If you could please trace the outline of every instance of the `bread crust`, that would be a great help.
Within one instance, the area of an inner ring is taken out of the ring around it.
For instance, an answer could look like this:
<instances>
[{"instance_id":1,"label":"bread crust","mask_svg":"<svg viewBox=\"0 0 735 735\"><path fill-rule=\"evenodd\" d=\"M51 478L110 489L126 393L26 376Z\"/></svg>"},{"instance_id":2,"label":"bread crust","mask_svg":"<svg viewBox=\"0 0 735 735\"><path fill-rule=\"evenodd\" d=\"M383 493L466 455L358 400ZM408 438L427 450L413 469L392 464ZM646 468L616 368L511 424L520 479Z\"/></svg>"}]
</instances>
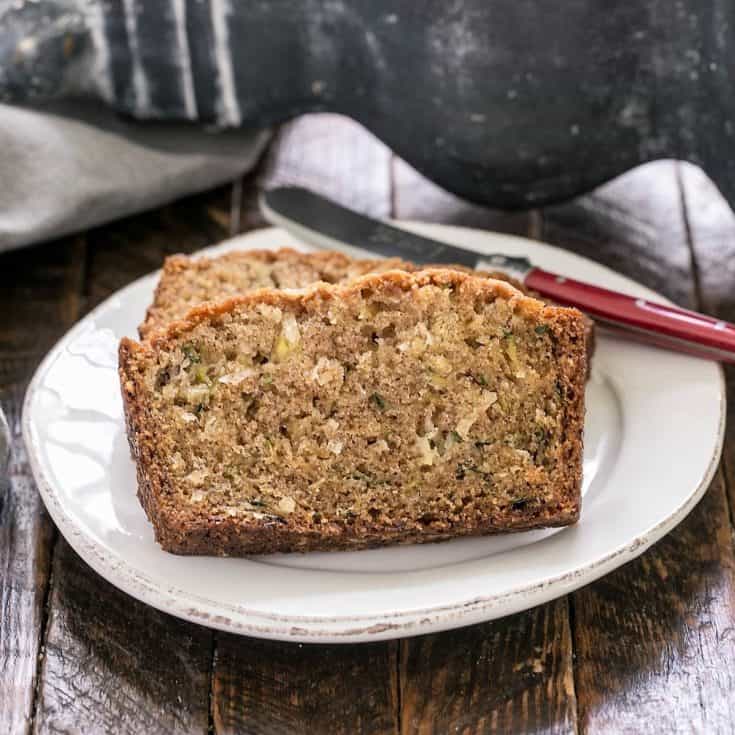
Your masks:
<instances>
[{"instance_id":1,"label":"bread crust","mask_svg":"<svg viewBox=\"0 0 735 735\"><path fill-rule=\"evenodd\" d=\"M307 253L290 248L282 248L277 250L258 250L236 251L212 258L206 257L192 257L181 254L170 256L165 259L161 274L155 290L153 300L146 312L145 318L138 330L141 339L145 339L154 332L162 328L167 320L167 313L170 306L180 299L181 276L188 271L194 270L199 273L204 273L223 263L233 267L243 264L259 263L266 266L277 264L284 264L309 267L323 277L328 273L348 271L356 277L376 269L400 268L411 269L412 265L397 258L391 259L356 259L336 251L319 251Z\"/></svg>"},{"instance_id":2,"label":"bread crust","mask_svg":"<svg viewBox=\"0 0 735 735\"><path fill-rule=\"evenodd\" d=\"M584 315L574 309L550 306L527 296L508 283L441 268L412 273L397 270L363 277L340 287L320 283L296 293L267 288L215 304L205 304L191 310L185 318L151 334L145 344L124 338L119 348L119 370L128 437L137 468L138 497L153 526L157 542L166 550L178 554L237 556L277 552L358 549L394 544L431 542L461 536L483 535L573 524L579 519L586 364ZM428 523L372 523L356 527L335 522L320 526L318 531L290 519L258 520L239 516L213 519L190 513L188 508L173 508L163 501L172 493L144 400L143 361L203 321L212 321L239 308L261 304L308 309L315 300L348 299L359 295L362 290L388 286L409 290L428 285L466 285L477 298L506 298L519 311L542 319L554 335L555 356L565 397L564 408L563 466L554 491L555 502L509 516L501 524L488 519L459 526L441 519Z\"/></svg>"},{"instance_id":3,"label":"bread crust","mask_svg":"<svg viewBox=\"0 0 735 735\"><path fill-rule=\"evenodd\" d=\"M282 248L278 250L259 250L237 251L212 258L206 257L192 257L180 254L167 257L154 293L154 297L138 330L141 339L145 339L166 325L168 308L181 298L180 289L181 276L189 270L204 273L213 268L215 264L226 263L234 268L255 261L269 266L283 262L295 265L306 265L322 273L341 269L350 271L354 278L376 270L387 270L386 266L410 272L434 269L449 269L485 277L509 283L528 296L543 300L539 294L528 289L518 280L500 271L479 271L457 264L432 264L420 267L410 262L397 259L355 259L337 251L321 251L306 253L289 248ZM585 315L588 374L596 344L594 321Z\"/></svg>"}]
</instances>

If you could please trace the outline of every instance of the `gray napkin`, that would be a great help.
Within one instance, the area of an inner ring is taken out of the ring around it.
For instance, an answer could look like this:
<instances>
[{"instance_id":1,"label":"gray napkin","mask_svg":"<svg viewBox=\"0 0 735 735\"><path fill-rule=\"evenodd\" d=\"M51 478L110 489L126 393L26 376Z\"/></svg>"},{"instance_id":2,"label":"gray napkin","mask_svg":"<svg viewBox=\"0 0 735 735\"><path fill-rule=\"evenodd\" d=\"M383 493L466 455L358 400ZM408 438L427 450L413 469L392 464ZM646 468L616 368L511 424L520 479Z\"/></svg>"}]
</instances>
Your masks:
<instances>
[{"instance_id":1,"label":"gray napkin","mask_svg":"<svg viewBox=\"0 0 735 735\"><path fill-rule=\"evenodd\" d=\"M85 229L91 226L165 203L186 194L197 192L234 179L253 167L268 140L268 131L209 131L188 124L140 123L123 119L99 105L88 103L50 105L42 110L0 105L0 251Z\"/></svg>"}]
</instances>

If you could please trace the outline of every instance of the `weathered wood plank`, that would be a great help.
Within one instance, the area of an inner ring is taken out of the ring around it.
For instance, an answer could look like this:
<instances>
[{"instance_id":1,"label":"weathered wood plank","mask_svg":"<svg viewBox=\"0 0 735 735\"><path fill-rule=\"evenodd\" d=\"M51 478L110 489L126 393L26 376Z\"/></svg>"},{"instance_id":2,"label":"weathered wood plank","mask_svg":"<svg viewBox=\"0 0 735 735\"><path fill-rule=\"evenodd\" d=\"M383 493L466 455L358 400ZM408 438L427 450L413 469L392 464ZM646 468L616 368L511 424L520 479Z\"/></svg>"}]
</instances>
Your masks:
<instances>
[{"instance_id":1,"label":"weathered wood plank","mask_svg":"<svg viewBox=\"0 0 735 735\"><path fill-rule=\"evenodd\" d=\"M679 171L683 189L685 206L691 237L698 290L702 311L735 323L735 214L711 181L699 168L686 164L680 164ZM735 516L735 367L727 365L725 369L729 400L723 463L732 517Z\"/></svg>"},{"instance_id":2,"label":"weathered wood plank","mask_svg":"<svg viewBox=\"0 0 735 735\"><path fill-rule=\"evenodd\" d=\"M567 601L562 599L499 621L401 642L400 671L401 733L492 733L525 732L571 733L575 731L576 711L572 663L572 652ZM537 235L538 213L510 213L473 206L441 190L399 159L394 159L394 216L403 219L417 219L490 229L533 237Z\"/></svg>"},{"instance_id":3,"label":"weathered wood plank","mask_svg":"<svg viewBox=\"0 0 735 735\"><path fill-rule=\"evenodd\" d=\"M566 600L562 599L497 621L429 636L401 641L400 669L401 717L401 734L423 735L459 732L466 734L531 732L536 733L576 733L576 707L571 650L571 638Z\"/></svg>"},{"instance_id":4,"label":"weathered wood plank","mask_svg":"<svg viewBox=\"0 0 735 735\"><path fill-rule=\"evenodd\" d=\"M384 643L356 645L302 645L260 641L223 634L218 636L213 703L215 731L221 735L244 733L295 735L306 733L385 735L398 732L396 688L393 674L396 670L396 643Z\"/></svg>"},{"instance_id":5,"label":"weathered wood plank","mask_svg":"<svg viewBox=\"0 0 735 735\"><path fill-rule=\"evenodd\" d=\"M261 191L278 186L304 186L373 217L387 217L391 215L391 153L387 147L356 122L337 114L318 113L302 116L282 126L250 180L246 180L231 221L239 233L268 226L259 209L258 200Z\"/></svg>"},{"instance_id":6,"label":"weathered wood plank","mask_svg":"<svg viewBox=\"0 0 735 735\"><path fill-rule=\"evenodd\" d=\"M40 733L64 731L138 733L206 733L209 725L209 695L213 638L209 629L179 621L130 598L97 576L61 539L54 560L45 656L39 683L35 732ZM89 252L86 285L89 309L132 280L160 266L165 255L176 252L191 252L229 235L230 188L222 188L144 214L95 229L87 234Z\"/></svg>"},{"instance_id":7,"label":"weathered wood plank","mask_svg":"<svg viewBox=\"0 0 735 735\"><path fill-rule=\"evenodd\" d=\"M217 634L212 696L215 729L217 733L301 733L307 731L337 733L393 733L398 719L396 684L396 646L392 643L380 643L367 646L302 646L260 642L253 639ZM267 155L258 178L259 188L289 184L305 185L361 211L377 216L389 216L391 212L390 185L390 152L378 141L353 122L335 115L308 115L283 127ZM256 207L257 195L246 188L243 193L241 219L243 225L262 222Z\"/></svg>"},{"instance_id":8,"label":"weathered wood plank","mask_svg":"<svg viewBox=\"0 0 735 735\"><path fill-rule=\"evenodd\" d=\"M392 197L393 209L392 216L399 219L406 219L486 229L526 236L538 237L537 227L540 220L537 212L505 212L471 204L438 187L400 158L392 157L392 174L393 190Z\"/></svg>"},{"instance_id":9,"label":"weathered wood plank","mask_svg":"<svg viewBox=\"0 0 735 735\"><path fill-rule=\"evenodd\" d=\"M340 115L319 113L301 117L283 126L269 150L259 180L260 188L289 185L304 186L370 216L386 217L391 215L391 154L388 148L357 123Z\"/></svg>"},{"instance_id":10,"label":"weathered wood plank","mask_svg":"<svg viewBox=\"0 0 735 735\"><path fill-rule=\"evenodd\" d=\"M703 500L684 523L637 560L572 596L579 726L582 732L650 733L731 732L735 714L733 699L735 660L732 631L735 608L732 543L722 479L719 475ZM545 210L543 238L587 254L659 290L685 306L698 306L676 164L664 161L629 173L593 194L571 204Z\"/></svg>"},{"instance_id":11,"label":"weathered wood plank","mask_svg":"<svg viewBox=\"0 0 735 735\"><path fill-rule=\"evenodd\" d=\"M89 277L86 284L91 308L131 281L161 267L166 256L177 253L191 253L228 237L230 233L231 185L175 202L164 207L93 229L88 233L89 251Z\"/></svg>"},{"instance_id":12,"label":"weathered wood plank","mask_svg":"<svg viewBox=\"0 0 735 735\"><path fill-rule=\"evenodd\" d=\"M735 582L730 529L721 474L717 476L701 503L681 525L639 559L574 595L575 625L574 630L581 731L591 733L723 733L732 733L735 720L735 653L733 622L735 618Z\"/></svg>"},{"instance_id":13,"label":"weathered wood plank","mask_svg":"<svg viewBox=\"0 0 735 735\"><path fill-rule=\"evenodd\" d=\"M136 601L114 588L96 574L60 539L54 560L45 655L39 686L35 733L77 732L84 733L169 733L173 735L192 733L204 734L208 731L209 709L208 687L211 662L211 635L205 628L183 622Z\"/></svg>"},{"instance_id":14,"label":"weathered wood plank","mask_svg":"<svg viewBox=\"0 0 735 735\"><path fill-rule=\"evenodd\" d=\"M667 160L645 165L568 204L543 209L542 239L593 259L662 293L682 305L693 305L695 294L685 227L676 175L676 164Z\"/></svg>"},{"instance_id":15,"label":"weathered wood plank","mask_svg":"<svg viewBox=\"0 0 735 735\"><path fill-rule=\"evenodd\" d=\"M398 659L395 644L348 647L297 647L218 634L212 694L214 725L218 732L447 732L501 732L524 726L529 731L574 732L574 696L566 605L563 600L510 618L463 630L402 642ZM638 561L574 595L574 638L577 645L580 730L591 732L731 731L733 680L733 560L722 476L686 522ZM36 722L36 731L202 732L207 726L210 633L137 604L90 572L62 540L55 556L48 633ZM684 223L668 163L635 173L574 204L553 209L545 215L544 237L590 254L687 304L695 305ZM126 221L127 234L113 225L91 232L89 296L92 305L131 279L158 266L164 253L197 249L230 233L229 190L183 203L190 211L152 214L153 243L149 252L139 218ZM452 202L434 191L437 204L413 181L416 194L394 193L390 204L366 191L360 205L349 188L361 186L354 169L320 190L372 214L442 220L523 232L523 216L486 213L472 208L452 216ZM7 337L9 326L0 329L0 381L4 400L17 407L26 370L50 345L39 331ZM79 299L66 301L63 327L43 304L57 292L60 275L52 269L36 283L37 313L63 331L80 309ZM699 254L710 216L698 224L689 216L705 296L727 259L717 265L713 243L710 268ZM14 310L25 304L23 279L0 268L0 300ZM287 181L277 162L298 160L298 140L269 158L260 181ZM24 556L16 546L3 558L6 529L11 528L17 544L25 527L6 523L7 499L0 511L0 570ZM26 610L37 641L42 597L34 586L17 617ZM0 623L0 652L7 652L7 597L19 590L0 577L4 613ZM31 692L36 648L30 655L15 655L16 667ZM48 557L31 548L22 573L33 568L48 576ZM724 277L713 291L720 300L711 310L731 314ZM10 726L27 727L30 703L21 698ZM318 151L341 167L343 160L316 145L308 165L319 166ZM259 221L250 203L242 211L241 229ZM731 234L715 227L711 242L726 241ZM245 187L242 201L254 202L253 187ZM18 281L20 290L6 297L7 287ZM705 206L692 195L690 209ZM408 175L394 167L394 181ZM3 675L1 687L16 680Z\"/></svg>"},{"instance_id":16,"label":"weathered wood plank","mask_svg":"<svg viewBox=\"0 0 735 735\"><path fill-rule=\"evenodd\" d=\"M52 344L76 319L80 309L85 258L84 238L74 238L0 256L0 311L13 317L0 321L0 398L11 428L13 455L8 478L0 477L0 733L27 733L31 723L38 657L43 630L45 597L49 579L50 560L54 529L44 510L32 478L20 432L21 407L26 385L37 364Z\"/></svg>"}]
</instances>

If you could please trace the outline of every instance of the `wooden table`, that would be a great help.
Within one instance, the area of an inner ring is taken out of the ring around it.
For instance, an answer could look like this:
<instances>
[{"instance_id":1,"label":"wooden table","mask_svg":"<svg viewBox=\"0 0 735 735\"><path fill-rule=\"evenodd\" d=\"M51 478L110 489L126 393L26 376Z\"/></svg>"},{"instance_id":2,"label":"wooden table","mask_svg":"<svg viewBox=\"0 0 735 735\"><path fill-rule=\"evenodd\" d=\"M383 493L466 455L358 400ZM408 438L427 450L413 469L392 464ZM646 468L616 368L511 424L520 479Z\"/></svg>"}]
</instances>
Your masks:
<instances>
[{"instance_id":1,"label":"wooden table","mask_svg":"<svg viewBox=\"0 0 735 735\"><path fill-rule=\"evenodd\" d=\"M584 253L681 303L735 321L735 218L710 182L695 168L673 162L655 162L571 203L522 214L507 214L468 205L432 186L355 124L331 115L298 119L281 131L255 173L228 186L62 240L0 256L0 395L15 434L9 488L0 489L0 732L159 733L507 733L511 732L596 733L735 733L735 611L733 537L735 502L735 423L731 414L723 462L705 497L682 525L635 561L572 595L502 620L435 635L368 645L303 645L260 641L216 632L172 618L130 598L101 579L77 557L46 516L31 477L19 431L19 413L25 387L37 363L57 338L88 310L133 279L158 267L168 253L190 252L234 234L264 225L255 205L258 189L274 183L305 183L370 214L453 223L524 234ZM729 373L731 396L735 371Z\"/></svg>"}]
</instances>

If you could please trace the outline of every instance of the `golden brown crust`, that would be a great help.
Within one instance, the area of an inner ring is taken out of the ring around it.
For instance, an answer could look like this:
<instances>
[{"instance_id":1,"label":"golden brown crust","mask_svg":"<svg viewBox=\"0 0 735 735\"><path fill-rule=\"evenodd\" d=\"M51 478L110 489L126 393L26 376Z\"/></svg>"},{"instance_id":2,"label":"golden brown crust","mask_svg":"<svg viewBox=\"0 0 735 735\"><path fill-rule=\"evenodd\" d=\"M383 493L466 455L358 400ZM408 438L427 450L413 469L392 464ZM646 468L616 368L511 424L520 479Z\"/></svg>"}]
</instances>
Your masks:
<instances>
[{"instance_id":1,"label":"golden brown crust","mask_svg":"<svg viewBox=\"0 0 735 735\"><path fill-rule=\"evenodd\" d=\"M165 525L157 501L161 496L162 477L154 439L148 428L146 405L140 398L142 391L139 372L135 370L135 354L141 352L141 346L132 340L122 338L119 349L119 373L127 434L132 457L136 464L136 471L138 483L138 498L148 518L153 525L157 539L160 531L165 534Z\"/></svg>"},{"instance_id":2,"label":"golden brown crust","mask_svg":"<svg viewBox=\"0 0 735 735\"><path fill-rule=\"evenodd\" d=\"M319 282L300 290L284 291L276 289L260 289L216 303L208 302L191 309L185 318L175 321L150 335L148 342L154 348L205 321L227 313L238 307L261 303L286 308L295 305L308 305L311 300L349 298L364 289L387 283L406 290L431 284L440 285L458 285L464 282L472 282L477 295L489 295L510 300L528 314L539 314L544 307L543 302L527 296L506 281L475 277L470 274L444 268L433 268L420 271L394 270L376 274L369 274L337 287ZM581 312L571 309L582 318Z\"/></svg>"},{"instance_id":3,"label":"golden brown crust","mask_svg":"<svg viewBox=\"0 0 735 735\"><path fill-rule=\"evenodd\" d=\"M163 548L174 553L188 554L239 555L276 552L366 548L388 544L436 541L457 536L488 534L570 524L579 519L582 463L582 431L584 415L584 383L586 371L585 327L582 315L574 309L550 306L526 296L507 282L473 276L449 269L432 269L414 273L395 271L365 276L342 287L319 284L295 293L266 289L233 298L219 304L205 304L190 311L187 317L155 333L146 343L140 344L126 338L120 343L120 375L126 421L131 450L137 466L140 500L154 528L157 540ZM440 519L430 526L382 523L357 529L333 523L316 529L281 520L258 520L239 517L208 519L185 508L174 508L162 501L171 492L145 403L142 374L144 360L203 322L216 323L221 316L250 305L265 304L287 308L309 309L313 301L352 298L366 290L391 286L408 291L430 285L466 285L476 297L484 299L505 298L520 312L543 320L553 334L562 390L565 397L563 425L567 428L563 443L564 468L553 492L554 502L510 516L501 523L484 521L458 526Z\"/></svg>"},{"instance_id":4,"label":"golden brown crust","mask_svg":"<svg viewBox=\"0 0 735 735\"><path fill-rule=\"evenodd\" d=\"M242 556L260 554L319 551L362 550L384 546L437 542L454 538L511 533L542 528L569 526L579 519L579 506L573 511L564 510L540 519L530 517L510 525L495 526L489 523L472 525L450 526L443 532L422 528L408 529L397 525L392 528L377 524L373 529L363 527L358 535L342 527L331 533L326 529L301 528L283 525L276 522L260 523L222 519L207 521L197 518L169 524L152 519L157 541L163 549L171 553L187 555Z\"/></svg>"},{"instance_id":5,"label":"golden brown crust","mask_svg":"<svg viewBox=\"0 0 735 735\"><path fill-rule=\"evenodd\" d=\"M192 257L179 254L167 257L151 303L147 310L145 320L139 327L140 338L145 339L177 317L171 318L171 308L181 300L182 278L193 273L199 277L219 265L225 265L235 272L256 261L268 266L279 263L293 267L305 266L312 269L324 281L339 275L340 271L354 278L372 271L381 272L391 268L415 272L419 270L449 269L468 274L472 274L509 283L526 295L543 300L539 294L528 289L518 280L500 271L475 271L459 264L430 264L421 268L412 263L398 259L371 259L357 260L337 251L321 251L306 253L289 248L282 248L278 250L259 250L237 251L212 258L208 257ZM588 375L596 344L594 321L585 315ZM211 294L207 301L219 302L225 299L227 295Z\"/></svg>"},{"instance_id":6,"label":"golden brown crust","mask_svg":"<svg viewBox=\"0 0 735 735\"><path fill-rule=\"evenodd\" d=\"M223 267L231 272L233 278L246 267L257 263L267 267L279 266L295 272L301 269L312 274L311 281L331 281L345 277L358 277L371 271L393 268L412 268L411 264L398 259L356 259L335 251L320 251L307 253L288 248L283 248L276 250L257 250L237 251L214 257L192 257L180 254L167 257L154 293L153 301L146 311L146 316L138 331L142 340L172 320L172 311L178 311L182 303L182 293L186 288L185 276L201 279L211 271ZM224 297L219 294L213 294L205 301L221 301ZM292 284L272 284L276 287L288 287Z\"/></svg>"}]
</instances>

